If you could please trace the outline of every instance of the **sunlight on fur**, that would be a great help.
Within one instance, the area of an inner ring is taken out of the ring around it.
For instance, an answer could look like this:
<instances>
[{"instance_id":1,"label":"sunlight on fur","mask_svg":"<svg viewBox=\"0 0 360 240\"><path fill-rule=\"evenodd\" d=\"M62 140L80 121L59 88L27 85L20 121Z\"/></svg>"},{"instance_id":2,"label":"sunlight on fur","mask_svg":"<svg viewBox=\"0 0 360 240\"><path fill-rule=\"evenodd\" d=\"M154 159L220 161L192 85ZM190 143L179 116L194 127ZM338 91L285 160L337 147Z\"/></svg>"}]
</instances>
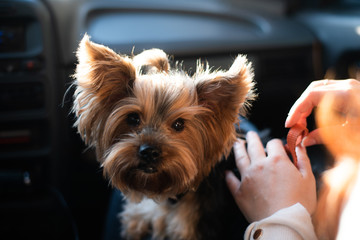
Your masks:
<instances>
[{"instance_id":1,"label":"sunlight on fur","mask_svg":"<svg viewBox=\"0 0 360 240\"><path fill-rule=\"evenodd\" d=\"M85 34L76 53L78 60L73 83L75 88L73 111L77 119L75 124L81 137L88 146L95 148L98 160L103 168L104 176L126 196L125 210L119 214L123 228L122 236L127 239L140 239L148 234L152 235L154 239L207 239L223 235L227 226L225 220L231 219L228 215L237 216L241 215L225 184L224 176L226 164L232 165L225 160L229 155L237 134L235 127L239 120L239 114L245 115L255 95L252 66L245 56L238 54L229 70L219 70L213 71L210 67L199 62L195 74L190 77L182 68L172 68L167 55L161 49L149 49L135 56L127 56L119 54L107 47L90 41L90 37ZM218 216L215 220L206 217L208 213L215 211Z\"/></svg>"}]
</instances>

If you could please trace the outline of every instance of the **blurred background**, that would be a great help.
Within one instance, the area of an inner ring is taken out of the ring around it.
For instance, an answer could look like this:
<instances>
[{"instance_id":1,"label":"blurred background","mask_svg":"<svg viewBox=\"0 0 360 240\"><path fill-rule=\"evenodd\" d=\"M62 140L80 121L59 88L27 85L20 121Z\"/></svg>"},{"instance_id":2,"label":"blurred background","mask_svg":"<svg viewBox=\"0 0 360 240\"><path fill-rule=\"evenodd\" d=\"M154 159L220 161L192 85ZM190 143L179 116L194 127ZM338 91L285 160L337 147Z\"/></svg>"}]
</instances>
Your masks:
<instances>
[{"instance_id":1,"label":"blurred background","mask_svg":"<svg viewBox=\"0 0 360 240\"><path fill-rule=\"evenodd\" d=\"M90 35L92 41L106 45L122 54L138 53L145 49L157 47L168 53L173 61L181 61L190 75L194 70L196 59L200 58L216 68L228 68L239 53L246 54L254 66L259 98L253 104L248 118L260 131L264 131L271 137L285 138L288 130L283 128L288 110L312 80L326 78L359 78L360 60L360 0L179 0L175 1L155 0L0 0L0 239L104 239L108 222L106 221L112 189L104 178L93 151L85 147L73 127L74 118L70 111L72 99L71 77L76 63L75 52L79 41L86 32ZM310 150L315 172L322 153L321 149Z\"/></svg>"}]
</instances>

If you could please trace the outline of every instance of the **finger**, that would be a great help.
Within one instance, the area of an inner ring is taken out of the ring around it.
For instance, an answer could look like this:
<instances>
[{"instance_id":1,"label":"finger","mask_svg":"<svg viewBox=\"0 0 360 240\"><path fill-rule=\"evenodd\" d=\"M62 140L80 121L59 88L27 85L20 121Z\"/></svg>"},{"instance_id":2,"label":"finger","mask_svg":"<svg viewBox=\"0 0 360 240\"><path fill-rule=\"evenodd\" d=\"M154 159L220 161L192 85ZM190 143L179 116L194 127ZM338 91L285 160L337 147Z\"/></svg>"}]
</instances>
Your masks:
<instances>
[{"instance_id":1,"label":"finger","mask_svg":"<svg viewBox=\"0 0 360 240\"><path fill-rule=\"evenodd\" d=\"M291 127L297 123L301 117L305 118L310 115L314 107L317 106L324 95L327 91L328 85L332 85L337 82L327 80L322 80L318 81L313 81L294 104L290 110L287 118L285 122L285 127L287 128Z\"/></svg>"},{"instance_id":2,"label":"finger","mask_svg":"<svg viewBox=\"0 0 360 240\"><path fill-rule=\"evenodd\" d=\"M299 120L296 122L299 124L306 127L307 125L307 118L310 114L311 113L307 113L303 114Z\"/></svg>"},{"instance_id":3,"label":"finger","mask_svg":"<svg viewBox=\"0 0 360 240\"><path fill-rule=\"evenodd\" d=\"M250 162L250 164L266 157L265 151L260 138L257 133L253 131L249 131L246 136L247 144L247 150Z\"/></svg>"},{"instance_id":4,"label":"finger","mask_svg":"<svg viewBox=\"0 0 360 240\"><path fill-rule=\"evenodd\" d=\"M237 193L239 188L240 188L240 180L236 177L232 171L226 171L226 174L225 179L228 187L232 195L235 197L236 193Z\"/></svg>"},{"instance_id":5,"label":"finger","mask_svg":"<svg viewBox=\"0 0 360 240\"><path fill-rule=\"evenodd\" d=\"M267 143L266 148L268 155L268 156L279 155L283 155L287 157L288 159L288 156L286 152L283 144L281 140L279 139L272 139Z\"/></svg>"},{"instance_id":6,"label":"finger","mask_svg":"<svg viewBox=\"0 0 360 240\"><path fill-rule=\"evenodd\" d=\"M303 139L302 144L304 147L315 146L313 145L323 144L323 143L322 139L320 135L320 130L318 129L316 129L312 131Z\"/></svg>"},{"instance_id":7,"label":"finger","mask_svg":"<svg viewBox=\"0 0 360 240\"><path fill-rule=\"evenodd\" d=\"M244 140L238 139L234 144L234 148L235 162L238 169L241 175L243 175L243 173L245 170L250 164L250 160L247 153Z\"/></svg>"},{"instance_id":8,"label":"finger","mask_svg":"<svg viewBox=\"0 0 360 240\"><path fill-rule=\"evenodd\" d=\"M303 121L308 117L311 113L313 109L318 103L318 96L315 96L316 99L312 99L314 98L314 94L312 93L305 93L305 95L303 95L298 99L290 110L286 120L285 123L285 127L288 128L292 127L294 125L299 122L302 117Z\"/></svg>"},{"instance_id":9,"label":"finger","mask_svg":"<svg viewBox=\"0 0 360 240\"><path fill-rule=\"evenodd\" d=\"M302 144L302 145L306 147L315 145L320 144L324 144L324 140L321 133L331 132L335 133L339 133L343 131L343 126L341 125L335 125L333 126L329 126L316 129L311 132L303 139Z\"/></svg>"},{"instance_id":10,"label":"finger","mask_svg":"<svg viewBox=\"0 0 360 240\"><path fill-rule=\"evenodd\" d=\"M306 151L306 148L300 145L295 148L298 160L297 165L297 166L301 174L305 177L310 174L312 174L311 163Z\"/></svg>"},{"instance_id":11,"label":"finger","mask_svg":"<svg viewBox=\"0 0 360 240\"><path fill-rule=\"evenodd\" d=\"M303 98L299 98L294 104L290 110L286 119L285 124L285 128L289 128L296 124L301 118L304 118L308 117L304 113L297 109L304 108L304 107L300 106L305 104L301 102Z\"/></svg>"}]
</instances>

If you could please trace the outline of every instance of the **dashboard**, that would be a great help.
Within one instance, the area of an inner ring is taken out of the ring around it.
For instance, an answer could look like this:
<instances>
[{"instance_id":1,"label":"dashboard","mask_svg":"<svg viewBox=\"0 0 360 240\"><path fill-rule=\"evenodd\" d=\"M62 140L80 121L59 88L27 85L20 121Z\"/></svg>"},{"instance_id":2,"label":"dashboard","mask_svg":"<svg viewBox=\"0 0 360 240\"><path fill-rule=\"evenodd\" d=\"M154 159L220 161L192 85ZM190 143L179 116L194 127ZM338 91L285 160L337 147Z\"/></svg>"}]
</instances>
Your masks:
<instances>
[{"instance_id":1,"label":"dashboard","mask_svg":"<svg viewBox=\"0 0 360 240\"><path fill-rule=\"evenodd\" d=\"M243 5L230 0L216 1L144 1L84 0L70 1L48 0L2 0L0 6L0 233L13 239L32 236L41 239L77 239L79 235L87 239L100 239L102 233L98 226L103 224L111 189L103 178L93 152L84 146L72 125L74 120L70 112L72 97L71 78L76 62L75 53L78 43L85 33L90 35L92 41L106 45L122 54L138 53L145 49L156 47L164 50L174 62L181 61L191 75L199 58L215 68L228 68L237 54L246 54L254 66L259 98L254 102L248 117L261 131L266 131L272 137L285 138L287 131L283 126L288 110L311 81L328 76L340 78L359 77L360 59L360 21L359 6L351 8L341 7L313 8L299 7L295 11L287 12L289 1L277 1L283 3L275 12L266 7L259 8L255 2L248 1ZM40 234L38 226L45 226ZM20 226L22 232L16 230Z\"/></svg>"},{"instance_id":2,"label":"dashboard","mask_svg":"<svg viewBox=\"0 0 360 240\"><path fill-rule=\"evenodd\" d=\"M40 234L35 234L34 224L45 224L50 220L45 217L52 213L55 218L64 219L63 208L54 187L59 186L66 173L63 169L67 153L63 150L65 138L63 115L63 109L59 108L66 87L61 83L57 47L53 26L52 17L45 4L39 1L1 1L0 6L0 163L0 189L1 231L5 236L11 236L15 239L33 234L41 238L55 234L62 235L50 230L45 230ZM13 231L18 222L22 223L22 231ZM65 232L68 227L64 220L59 222ZM44 208L51 210L44 213Z\"/></svg>"},{"instance_id":3,"label":"dashboard","mask_svg":"<svg viewBox=\"0 0 360 240\"><path fill-rule=\"evenodd\" d=\"M58 95L57 77L55 68L54 47L52 38L45 38L45 32L51 33L50 16L43 4L26 2L13 3L1 3L0 46L0 100L0 119L1 123L0 132L0 159L3 166L9 165L9 170L1 169L1 173L9 176L13 175L18 184L29 184L38 178L36 166L51 165L53 157L52 153L58 140L54 126L57 125L58 120L55 102ZM20 166L30 165L27 169L13 167ZM28 180L24 181L23 175L27 176ZM29 176L34 176L30 181ZM29 163L34 161L34 165Z\"/></svg>"}]
</instances>

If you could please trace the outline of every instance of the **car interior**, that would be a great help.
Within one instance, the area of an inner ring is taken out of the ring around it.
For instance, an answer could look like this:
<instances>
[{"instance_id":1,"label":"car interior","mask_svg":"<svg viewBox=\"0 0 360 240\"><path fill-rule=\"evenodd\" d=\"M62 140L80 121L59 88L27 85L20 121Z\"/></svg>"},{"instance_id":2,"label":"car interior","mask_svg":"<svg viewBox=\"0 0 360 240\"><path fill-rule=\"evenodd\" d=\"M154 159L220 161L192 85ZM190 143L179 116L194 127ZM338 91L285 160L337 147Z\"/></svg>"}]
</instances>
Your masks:
<instances>
[{"instance_id":1,"label":"car interior","mask_svg":"<svg viewBox=\"0 0 360 240\"><path fill-rule=\"evenodd\" d=\"M190 75L194 71L197 59L208 62L214 69L228 69L237 54L246 54L253 65L258 96L250 109L247 119L267 138L279 138L285 140L288 129L283 127L288 111L296 100L312 81L325 78L343 79L350 78L360 79L360 0L180 0L174 1L154 0L0 0L0 239L113 239L108 233L111 223L108 218L113 188L103 176L102 169L96 158L94 150L85 146L73 126L75 119L71 110L73 97L72 76L77 62L75 52L80 41L86 32L94 42L106 45L118 53L130 55L138 53L145 49L162 48L170 57L172 62L181 62ZM314 172L320 174L331 159L320 145L309 149ZM314 128L314 121L309 121L309 129Z\"/></svg>"}]
</instances>

